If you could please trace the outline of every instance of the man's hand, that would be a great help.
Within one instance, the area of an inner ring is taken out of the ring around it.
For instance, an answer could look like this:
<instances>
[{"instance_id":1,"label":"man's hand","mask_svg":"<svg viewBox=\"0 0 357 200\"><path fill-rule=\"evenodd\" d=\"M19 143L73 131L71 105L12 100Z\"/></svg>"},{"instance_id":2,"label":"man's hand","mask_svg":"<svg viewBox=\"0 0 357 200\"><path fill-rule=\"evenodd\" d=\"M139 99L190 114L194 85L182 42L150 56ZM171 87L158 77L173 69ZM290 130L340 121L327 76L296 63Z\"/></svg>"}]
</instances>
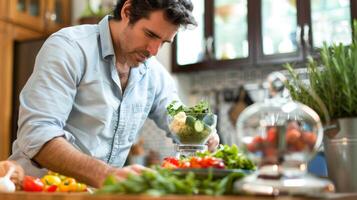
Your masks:
<instances>
[{"instance_id":1,"label":"man's hand","mask_svg":"<svg viewBox=\"0 0 357 200\"><path fill-rule=\"evenodd\" d=\"M13 161L0 161L0 177L1 177L5 176L8 171L11 167L14 167L15 169L14 173L12 174L10 178L12 182L16 185L16 189L19 190L21 187L24 176L24 170L21 166L17 164Z\"/></svg>"},{"instance_id":2,"label":"man's hand","mask_svg":"<svg viewBox=\"0 0 357 200\"><path fill-rule=\"evenodd\" d=\"M220 139L217 133L216 129L214 129L207 142L208 148L208 149L210 152L214 152L218 146L220 141Z\"/></svg>"},{"instance_id":3,"label":"man's hand","mask_svg":"<svg viewBox=\"0 0 357 200\"><path fill-rule=\"evenodd\" d=\"M130 174L136 175L140 175L143 171L152 171L152 169L144 167L145 166L134 164L136 165L131 165L121 168L114 168L111 170L111 174L115 175L118 180L121 181L125 180L128 176Z\"/></svg>"}]
</instances>

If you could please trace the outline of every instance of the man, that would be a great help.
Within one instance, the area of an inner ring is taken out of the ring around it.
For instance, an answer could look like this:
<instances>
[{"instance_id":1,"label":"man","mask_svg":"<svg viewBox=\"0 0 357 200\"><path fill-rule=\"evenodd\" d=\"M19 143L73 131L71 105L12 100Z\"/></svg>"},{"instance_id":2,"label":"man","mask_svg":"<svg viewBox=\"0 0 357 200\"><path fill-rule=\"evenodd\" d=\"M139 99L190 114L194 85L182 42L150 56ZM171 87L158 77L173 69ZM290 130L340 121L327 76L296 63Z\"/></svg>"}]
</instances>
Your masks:
<instances>
[{"instance_id":1,"label":"man","mask_svg":"<svg viewBox=\"0 0 357 200\"><path fill-rule=\"evenodd\" d=\"M128 173L139 173L144 167L136 165L122 168L130 148L138 132L147 117L153 119L159 127L165 130L169 133L167 121L166 106L173 100L179 99L171 77L158 61L154 58L162 44L172 42L180 26L195 25L195 21L191 13L193 6L189 0L119 0L114 11L114 17L107 16L97 25L85 25L67 28L52 35L45 43L37 56L34 71L20 95L20 104L18 137L13 146L13 155L9 158L18 161L25 169L26 173L35 176L41 176L49 169L73 177L94 187L99 187L105 177L109 174L116 174L119 180L125 178ZM218 136L214 135L209 141L208 145L212 149L218 145Z\"/></svg>"}]
</instances>

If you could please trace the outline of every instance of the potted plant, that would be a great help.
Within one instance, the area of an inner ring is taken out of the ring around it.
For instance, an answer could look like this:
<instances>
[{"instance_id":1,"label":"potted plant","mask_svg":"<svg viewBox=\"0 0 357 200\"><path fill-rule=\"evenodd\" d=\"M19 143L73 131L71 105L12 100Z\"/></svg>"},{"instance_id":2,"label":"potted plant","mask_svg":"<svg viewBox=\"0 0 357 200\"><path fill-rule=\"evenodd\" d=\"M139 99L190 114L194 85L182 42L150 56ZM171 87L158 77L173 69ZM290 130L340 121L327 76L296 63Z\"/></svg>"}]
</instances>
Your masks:
<instances>
[{"instance_id":1,"label":"potted plant","mask_svg":"<svg viewBox=\"0 0 357 200\"><path fill-rule=\"evenodd\" d=\"M288 70L288 74L291 78L286 85L293 99L307 105L315 110L319 115L325 127L324 145L324 149L328 167L328 176L335 184L337 192L357 192L357 173L354 172L357 167L357 71L357 21L353 22L353 40L351 46L344 46L341 44L334 44L329 46L325 43L323 47L320 51L320 60L309 58L307 66L308 83L307 84L300 80L297 72L288 64L285 66Z\"/></svg>"}]
</instances>

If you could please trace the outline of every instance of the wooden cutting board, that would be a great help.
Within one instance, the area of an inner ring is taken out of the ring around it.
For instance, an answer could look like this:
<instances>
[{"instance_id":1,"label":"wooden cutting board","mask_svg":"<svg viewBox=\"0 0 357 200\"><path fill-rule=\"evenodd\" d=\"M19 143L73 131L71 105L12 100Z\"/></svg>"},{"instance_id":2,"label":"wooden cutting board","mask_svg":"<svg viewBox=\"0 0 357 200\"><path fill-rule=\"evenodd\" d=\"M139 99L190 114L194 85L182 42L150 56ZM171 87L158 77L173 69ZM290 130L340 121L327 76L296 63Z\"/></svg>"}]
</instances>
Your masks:
<instances>
[{"instance_id":1,"label":"wooden cutting board","mask_svg":"<svg viewBox=\"0 0 357 200\"><path fill-rule=\"evenodd\" d=\"M156 197L141 195L93 195L85 193L46 193L24 192L16 192L14 193L0 193L0 200L162 200L176 200L174 199L181 200L307 200L312 198L305 197L279 196L281 197L255 196L235 195L227 196L197 196L177 195L173 195L160 197ZM329 194L323 195L319 198L313 198L314 199L353 200L357 200L357 193L350 194Z\"/></svg>"}]
</instances>

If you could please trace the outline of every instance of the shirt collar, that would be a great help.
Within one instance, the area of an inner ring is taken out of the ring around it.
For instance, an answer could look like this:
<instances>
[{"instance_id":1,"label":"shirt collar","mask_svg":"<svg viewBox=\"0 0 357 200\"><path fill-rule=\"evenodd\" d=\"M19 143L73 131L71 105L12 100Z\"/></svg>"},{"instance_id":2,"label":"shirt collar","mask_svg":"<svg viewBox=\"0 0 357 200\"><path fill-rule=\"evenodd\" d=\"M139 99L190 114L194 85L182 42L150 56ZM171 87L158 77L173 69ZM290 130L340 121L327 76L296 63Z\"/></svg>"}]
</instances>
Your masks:
<instances>
[{"instance_id":1,"label":"shirt collar","mask_svg":"<svg viewBox=\"0 0 357 200\"><path fill-rule=\"evenodd\" d=\"M107 15L99 22L99 28L100 40L101 44L102 58L104 59L109 56L113 56L114 55L114 51L111 34L110 32L109 21L110 17L111 16Z\"/></svg>"}]
</instances>

